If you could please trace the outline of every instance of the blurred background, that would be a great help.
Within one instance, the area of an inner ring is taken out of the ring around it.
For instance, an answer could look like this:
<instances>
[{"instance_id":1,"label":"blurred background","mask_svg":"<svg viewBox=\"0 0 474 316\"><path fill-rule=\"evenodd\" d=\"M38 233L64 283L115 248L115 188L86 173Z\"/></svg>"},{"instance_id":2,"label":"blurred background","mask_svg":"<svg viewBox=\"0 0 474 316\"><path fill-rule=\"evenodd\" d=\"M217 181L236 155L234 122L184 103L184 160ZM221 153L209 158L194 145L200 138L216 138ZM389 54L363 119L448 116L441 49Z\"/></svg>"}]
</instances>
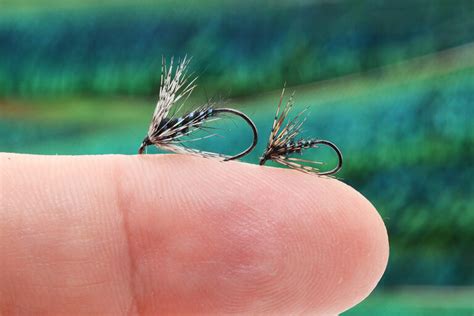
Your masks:
<instances>
[{"instance_id":1,"label":"blurred background","mask_svg":"<svg viewBox=\"0 0 474 316\"><path fill-rule=\"evenodd\" d=\"M309 105L310 113L305 128L305 135L331 140L341 148L345 157L345 165L339 177L365 195L379 210L388 228L391 241L391 255L387 271L378 287L368 299L343 315L472 315L474 311L474 123L474 1L415 0L385 1L227 1L210 0L181 2L167 1L101 1L83 0L0 0L0 151L43 154L100 154L111 153L134 154L145 134L157 99L162 56L193 56L189 69L199 76L198 87L187 104L191 107L205 103L208 98L222 99L251 116L259 127L261 139L256 150L243 161L256 163L266 143L278 99L285 81L289 92L295 91L296 108L293 114ZM218 147L220 152L236 152L250 141L249 131L233 131ZM307 152L305 158L320 160L317 150Z\"/></svg>"}]
</instances>

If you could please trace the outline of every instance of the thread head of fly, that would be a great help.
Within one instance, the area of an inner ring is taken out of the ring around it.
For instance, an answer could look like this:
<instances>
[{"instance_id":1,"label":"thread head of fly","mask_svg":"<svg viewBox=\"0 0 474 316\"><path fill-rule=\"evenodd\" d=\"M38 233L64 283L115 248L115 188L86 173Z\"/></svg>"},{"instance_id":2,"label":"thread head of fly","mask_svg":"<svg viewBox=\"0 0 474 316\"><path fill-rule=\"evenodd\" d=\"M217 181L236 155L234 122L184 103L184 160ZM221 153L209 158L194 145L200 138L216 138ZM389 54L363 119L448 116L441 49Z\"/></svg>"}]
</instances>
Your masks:
<instances>
[{"instance_id":1,"label":"thread head of fly","mask_svg":"<svg viewBox=\"0 0 474 316\"><path fill-rule=\"evenodd\" d=\"M260 165L264 165L265 163L269 158L268 159L268 155L266 152L260 157L259 164Z\"/></svg>"},{"instance_id":2,"label":"thread head of fly","mask_svg":"<svg viewBox=\"0 0 474 316\"><path fill-rule=\"evenodd\" d=\"M139 154L143 154L144 151L147 146L152 145L152 143L147 135L142 142L139 148L138 153Z\"/></svg>"}]
</instances>

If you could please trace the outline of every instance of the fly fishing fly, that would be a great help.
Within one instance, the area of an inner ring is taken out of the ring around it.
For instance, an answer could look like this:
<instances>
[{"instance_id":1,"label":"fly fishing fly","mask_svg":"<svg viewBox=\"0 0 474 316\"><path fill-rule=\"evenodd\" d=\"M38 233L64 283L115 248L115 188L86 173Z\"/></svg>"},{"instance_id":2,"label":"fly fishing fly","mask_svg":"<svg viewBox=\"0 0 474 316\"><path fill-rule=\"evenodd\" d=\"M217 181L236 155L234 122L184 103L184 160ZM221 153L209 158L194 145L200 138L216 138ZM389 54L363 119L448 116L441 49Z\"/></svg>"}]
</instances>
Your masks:
<instances>
[{"instance_id":1,"label":"fly fishing fly","mask_svg":"<svg viewBox=\"0 0 474 316\"><path fill-rule=\"evenodd\" d=\"M267 147L260 159L260 165L264 165L266 161L271 160L293 169L307 173L311 173L319 175L335 175L342 167L343 158L341 152L337 146L330 141L317 139L296 139L301 132L302 127L307 117L300 119L306 110L305 109L285 125L284 122L294 104L294 95L291 95L283 109L281 109L284 97L285 88L283 90L279 102L275 116ZM300 158L292 157L292 154L301 153L307 149L320 147L320 145L327 146L336 153L338 161L336 167L328 171L320 171L319 166L323 164L322 162L308 160Z\"/></svg>"},{"instance_id":2,"label":"fly fishing fly","mask_svg":"<svg viewBox=\"0 0 474 316\"><path fill-rule=\"evenodd\" d=\"M218 108L214 104L209 102L195 110L181 116L169 115L170 109L179 102L182 102L173 113L178 113L196 86L195 84L196 78L191 78L187 73L187 67L190 61L185 57L182 61L177 63L176 70L173 71L173 57L168 68L164 57L162 64L162 71L160 84L159 97L148 132L141 144L138 151L139 154L144 153L146 147L150 145L154 145L162 149L182 154L192 154L207 157L219 157L225 160L231 160L240 158L252 151L257 142L258 136L256 126L248 116L237 110L230 108ZM253 139L251 145L241 153L231 156L199 150L187 147L184 143L186 142L199 140L218 135L213 134L189 140L182 138L204 128L203 124L221 119L224 114L230 114L242 118L251 129L253 134Z\"/></svg>"}]
</instances>

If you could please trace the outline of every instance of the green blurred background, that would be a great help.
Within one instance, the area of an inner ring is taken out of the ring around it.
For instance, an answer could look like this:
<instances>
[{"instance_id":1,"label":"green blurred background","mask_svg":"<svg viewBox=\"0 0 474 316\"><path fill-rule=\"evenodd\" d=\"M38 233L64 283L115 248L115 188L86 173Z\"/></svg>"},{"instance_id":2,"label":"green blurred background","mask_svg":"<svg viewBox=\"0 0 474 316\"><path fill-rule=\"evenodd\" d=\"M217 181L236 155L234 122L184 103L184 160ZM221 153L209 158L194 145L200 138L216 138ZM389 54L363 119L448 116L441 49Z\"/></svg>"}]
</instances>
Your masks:
<instances>
[{"instance_id":1,"label":"green blurred background","mask_svg":"<svg viewBox=\"0 0 474 316\"><path fill-rule=\"evenodd\" d=\"M305 1L216 1L102 1L100 5L91 0L0 0L0 151L45 154L90 154L113 153L134 154L146 131L157 96L162 56L193 56L191 68L199 77L199 86L188 104L203 104L207 97L228 99L229 104L249 114L260 128L261 140L257 149L243 160L255 163L264 147L280 92L285 81L289 91L296 91L296 108L310 107L311 111L304 134L331 140L340 146L345 156L345 166L339 176L366 196L378 209L387 225L391 241L391 255L387 271L378 287L368 299L343 315L472 315L474 311L474 166L474 1ZM228 152L237 146L243 147L250 139L237 131L228 136L220 151ZM312 151L306 157L317 159L318 152Z\"/></svg>"}]
</instances>

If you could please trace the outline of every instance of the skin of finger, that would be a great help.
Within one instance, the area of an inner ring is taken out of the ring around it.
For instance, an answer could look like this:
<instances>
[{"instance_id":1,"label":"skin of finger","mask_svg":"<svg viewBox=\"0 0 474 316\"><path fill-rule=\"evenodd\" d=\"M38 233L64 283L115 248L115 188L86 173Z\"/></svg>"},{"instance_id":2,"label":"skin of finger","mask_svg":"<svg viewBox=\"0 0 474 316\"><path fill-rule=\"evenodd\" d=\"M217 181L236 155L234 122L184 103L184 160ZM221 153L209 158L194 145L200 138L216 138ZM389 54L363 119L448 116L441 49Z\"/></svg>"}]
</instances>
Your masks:
<instances>
[{"instance_id":1,"label":"skin of finger","mask_svg":"<svg viewBox=\"0 0 474 316\"><path fill-rule=\"evenodd\" d=\"M240 313L244 314L307 313L326 315L338 314L361 301L372 291L385 269L388 256L388 240L383 221L370 203L356 191L339 181L281 169L179 155L141 156L93 156L71 157L1 154L0 162L0 314L193 314Z\"/></svg>"}]
</instances>

